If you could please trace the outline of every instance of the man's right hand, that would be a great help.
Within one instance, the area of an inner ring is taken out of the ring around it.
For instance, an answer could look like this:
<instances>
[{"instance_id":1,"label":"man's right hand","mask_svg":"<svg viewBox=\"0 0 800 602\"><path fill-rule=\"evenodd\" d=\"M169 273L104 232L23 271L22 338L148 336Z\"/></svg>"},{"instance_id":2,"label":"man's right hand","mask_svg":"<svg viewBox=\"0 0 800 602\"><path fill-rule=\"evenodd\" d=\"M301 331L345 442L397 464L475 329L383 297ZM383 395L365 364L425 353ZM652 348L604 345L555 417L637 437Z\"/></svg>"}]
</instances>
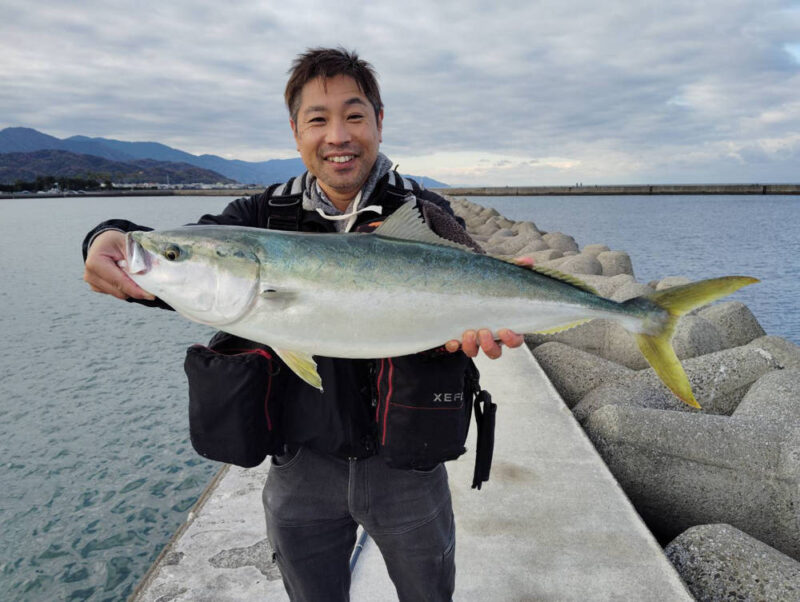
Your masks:
<instances>
[{"instance_id":1,"label":"man's right hand","mask_svg":"<svg viewBox=\"0 0 800 602\"><path fill-rule=\"evenodd\" d=\"M155 297L142 289L118 266L117 261L126 260L126 237L124 233L116 230L108 230L96 236L89 248L85 265L84 279L93 291L112 295L120 299L132 298L153 300Z\"/></svg>"}]
</instances>

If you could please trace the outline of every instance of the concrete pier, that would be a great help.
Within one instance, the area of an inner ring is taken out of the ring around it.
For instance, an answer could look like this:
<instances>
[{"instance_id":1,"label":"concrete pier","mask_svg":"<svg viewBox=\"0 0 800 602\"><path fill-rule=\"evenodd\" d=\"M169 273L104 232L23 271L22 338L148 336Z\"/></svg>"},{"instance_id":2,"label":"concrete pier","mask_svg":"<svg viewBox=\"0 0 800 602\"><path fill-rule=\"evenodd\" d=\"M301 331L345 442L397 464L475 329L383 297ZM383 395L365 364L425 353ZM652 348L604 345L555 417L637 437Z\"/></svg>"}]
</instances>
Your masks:
<instances>
[{"instance_id":1,"label":"concrete pier","mask_svg":"<svg viewBox=\"0 0 800 602\"><path fill-rule=\"evenodd\" d=\"M692 600L681 580L568 410L525 346L505 352L499 361L478 358L483 384L498 405L495 454L490 481L479 491L470 489L474 458L474 428L465 457L447 464L457 523L457 572L455 600L552 600L565 601L610 600L669 601ZM288 600L266 539L260 494L270 462L254 469L224 468L132 596L133 601L195 601ZM352 601L392 601L397 599L377 547L368 539L353 572Z\"/></svg>"}]
</instances>

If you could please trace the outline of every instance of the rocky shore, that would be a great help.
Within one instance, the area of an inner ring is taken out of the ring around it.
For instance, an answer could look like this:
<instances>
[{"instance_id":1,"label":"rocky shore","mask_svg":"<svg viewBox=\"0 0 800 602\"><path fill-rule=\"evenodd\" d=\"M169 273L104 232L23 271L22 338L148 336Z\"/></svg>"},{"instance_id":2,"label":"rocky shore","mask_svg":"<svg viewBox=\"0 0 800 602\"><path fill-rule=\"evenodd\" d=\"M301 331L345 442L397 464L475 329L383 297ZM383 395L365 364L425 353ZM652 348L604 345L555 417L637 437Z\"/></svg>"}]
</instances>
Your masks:
<instances>
[{"instance_id":1,"label":"rocky shore","mask_svg":"<svg viewBox=\"0 0 800 602\"><path fill-rule=\"evenodd\" d=\"M691 312L680 320L672 341L703 410L694 410L676 399L661 383L640 354L632 337L615 323L599 319L558 334L526 336L528 346L637 509L697 600L800 600L800 347L784 339L767 335L747 307L736 301L723 301ZM488 253L505 258L530 256L537 264L579 277L604 296L619 301L688 282L687 278L669 277L646 283L636 281L630 256L601 244L579 245L566 233L540 231L533 222L513 222L492 209L451 197L453 208L466 222L469 231Z\"/></svg>"}]
</instances>

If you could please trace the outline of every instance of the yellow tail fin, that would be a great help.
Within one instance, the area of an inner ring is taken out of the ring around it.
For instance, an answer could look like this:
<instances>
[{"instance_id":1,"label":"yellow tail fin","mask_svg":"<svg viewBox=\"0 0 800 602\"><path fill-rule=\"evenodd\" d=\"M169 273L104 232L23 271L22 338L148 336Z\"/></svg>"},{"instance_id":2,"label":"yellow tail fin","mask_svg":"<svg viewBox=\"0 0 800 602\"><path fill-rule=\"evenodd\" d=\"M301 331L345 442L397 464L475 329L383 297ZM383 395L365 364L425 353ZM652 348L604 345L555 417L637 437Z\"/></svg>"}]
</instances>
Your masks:
<instances>
[{"instance_id":1,"label":"yellow tail fin","mask_svg":"<svg viewBox=\"0 0 800 602\"><path fill-rule=\"evenodd\" d=\"M647 296L649 300L668 312L669 316L662 330L654 335L634 334L640 350L657 374L669 389L685 403L696 408L701 408L694 396L688 379L671 345L671 340L679 316L693 309L728 295L744 286L758 282L754 277L732 276L705 280L664 290Z\"/></svg>"}]
</instances>

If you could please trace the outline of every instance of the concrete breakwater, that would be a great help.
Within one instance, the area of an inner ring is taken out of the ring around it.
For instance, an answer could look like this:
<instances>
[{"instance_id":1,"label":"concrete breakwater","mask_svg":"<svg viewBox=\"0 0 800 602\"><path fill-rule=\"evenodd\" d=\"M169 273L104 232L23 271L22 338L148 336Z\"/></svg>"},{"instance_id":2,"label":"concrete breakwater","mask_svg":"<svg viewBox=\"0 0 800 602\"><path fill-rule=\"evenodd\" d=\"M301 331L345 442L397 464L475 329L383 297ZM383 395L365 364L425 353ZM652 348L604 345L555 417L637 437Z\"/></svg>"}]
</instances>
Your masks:
<instances>
[{"instance_id":1,"label":"concrete breakwater","mask_svg":"<svg viewBox=\"0 0 800 602\"><path fill-rule=\"evenodd\" d=\"M800 395L800 347L781 338L767 335L747 307L736 301L725 301L693 311L679 322L673 342L703 410L693 410L673 397L644 362L631 336L614 323L600 319L555 335L526 337L528 346L647 524L666 548L666 553L698 600L738 599L765 600L800 599ZM592 285L602 295L618 301L688 282L686 278L672 277L646 283L636 282L630 256L601 244L579 245L564 233L540 231L533 222L512 222L495 211L460 199L451 199L455 211L466 220L468 229L489 253L508 258L528 255L541 265L574 275Z\"/></svg>"},{"instance_id":2,"label":"concrete breakwater","mask_svg":"<svg viewBox=\"0 0 800 602\"><path fill-rule=\"evenodd\" d=\"M609 195L800 195L800 184L694 184L626 185L586 185L564 186L459 187L435 189L439 194L467 196L530 196Z\"/></svg>"}]
</instances>

